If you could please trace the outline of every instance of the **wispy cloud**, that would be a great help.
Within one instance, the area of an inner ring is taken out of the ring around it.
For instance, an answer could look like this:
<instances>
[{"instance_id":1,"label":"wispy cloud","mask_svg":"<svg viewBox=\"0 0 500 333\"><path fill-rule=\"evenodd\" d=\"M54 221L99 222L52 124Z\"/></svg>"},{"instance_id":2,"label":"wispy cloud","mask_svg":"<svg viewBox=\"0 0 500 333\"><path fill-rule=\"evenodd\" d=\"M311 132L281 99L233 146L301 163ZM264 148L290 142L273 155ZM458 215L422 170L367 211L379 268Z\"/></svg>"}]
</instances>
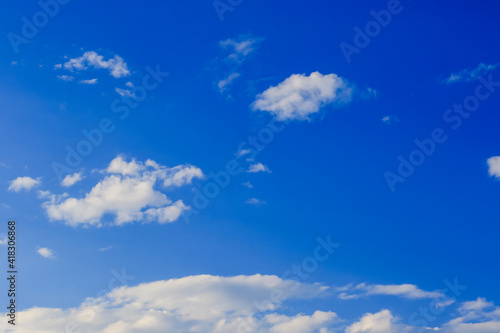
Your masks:
<instances>
[{"instance_id":1,"label":"wispy cloud","mask_svg":"<svg viewBox=\"0 0 500 333\"><path fill-rule=\"evenodd\" d=\"M246 204L254 205L258 205L267 204L267 202L256 198L251 198L245 201Z\"/></svg>"},{"instance_id":2,"label":"wispy cloud","mask_svg":"<svg viewBox=\"0 0 500 333\"><path fill-rule=\"evenodd\" d=\"M410 284L392 285L374 285L363 283L353 286L348 286L339 288L341 292L338 297L345 300L356 299L362 297L380 295L386 295L397 296L409 299L422 299L426 298L435 299L443 296L442 292L434 291L425 291L420 289L415 285Z\"/></svg>"},{"instance_id":3,"label":"wispy cloud","mask_svg":"<svg viewBox=\"0 0 500 333\"><path fill-rule=\"evenodd\" d=\"M97 84L98 80L97 78L93 78L95 79L80 80L79 82L80 84L91 85Z\"/></svg>"},{"instance_id":4,"label":"wispy cloud","mask_svg":"<svg viewBox=\"0 0 500 333\"><path fill-rule=\"evenodd\" d=\"M468 82L476 80L478 77L496 69L500 64L500 63L489 65L484 63L480 63L476 68L470 69L464 69L456 73L453 73L442 82L448 84L454 83L463 82Z\"/></svg>"},{"instance_id":5,"label":"wispy cloud","mask_svg":"<svg viewBox=\"0 0 500 333\"><path fill-rule=\"evenodd\" d=\"M70 82L74 80L74 77L73 76L63 75L57 75L58 79L62 80L63 81Z\"/></svg>"},{"instance_id":6,"label":"wispy cloud","mask_svg":"<svg viewBox=\"0 0 500 333\"><path fill-rule=\"evenodd\" d=\"M247 181L247 182L242 183L242 185L248 188L252 188L254 187L251 183Z\"/></svg>"}]
</instances>

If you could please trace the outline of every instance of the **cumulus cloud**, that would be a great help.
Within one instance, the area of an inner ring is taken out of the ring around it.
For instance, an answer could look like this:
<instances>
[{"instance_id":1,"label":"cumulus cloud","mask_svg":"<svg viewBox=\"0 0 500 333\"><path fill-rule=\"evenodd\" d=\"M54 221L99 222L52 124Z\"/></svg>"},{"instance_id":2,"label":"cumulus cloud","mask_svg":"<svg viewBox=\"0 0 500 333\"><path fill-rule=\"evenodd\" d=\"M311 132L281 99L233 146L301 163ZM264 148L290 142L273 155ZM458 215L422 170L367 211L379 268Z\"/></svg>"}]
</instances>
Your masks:
<instances>
[{"instance_id":1,"label":"cumulus cloud","mask_svg":"<svg viewBox=\"0 0 500 333\"><path fill-rule=\"evenodd\" d=\"M253 110L258 110L268 112L275 116L277 120L283 121L290 120L309 120L311 115L319 112L320 108L330 104L335 104L339 105L347 103L351 101L353 89L346 80L334 74L324 75L318 72L313 72L308 76L304 74L294 74L276 86L269 88L257 96L255 101L251 106Z\"/></svg>"},{"instance_id":2,"label":"cumulus cloud","mask_svg":"<svg viewBox=\"0 0 500 333\"><path fill-rule=\"evenodd\" d=\"M22 190L30 191L32 188L41 184L41 182L39 178L35 179L30 177L19 177L14 180L10 181L10 184L8 188L9 191L19 192Z\"/></svg>"},{"instance_id":3,"label":"cumulus cloud","mask_svg":"<svg viewBox=\"0 0 500 333\"><path fill-rule=\"evenodd\" d=\"M174 222L184 211L191 209L180 200L173 202L163 193L157 190L157 186L170 187L179 187L191 183L193 179L203 177L202 170L190 165L181 165L171 168L159 164L149 159L145 163L132 159L129 163L119 156L112 160L107 168L102 172L106 175L82 198L69 197L69 194L55 195L44 192L42 197L49 198L42 204L50 220L61 221L72 226L85 226L120 225L136 221L148 222L155 221L162 223Z\"/></svg>"},{"instance_id":4,"label":"cumulus cloud","mask_svg":"<svg viewBox=\"0 0 500 333\"><path fill-rule=\"evenodd\" d=\"M37 249L38 254L45 258L51 259L55 258L55 256L54 251L48 248L44 247L41 247Z\"/></svg>"},{"instance_id":5,"label":"cumulus cloud","mask_svg":"<svg viewBox=\"0 0 500 333\"><path fill-rule=\"evenodd\" d=\"M409 299L423 299L427 298L432 299L438 298L444 295L440 292L434 291L430 292L419 289L416 285L411 284L391 285L374 285L363 283L353 286L346 286L339 289L346 291L339 294L339 298L346 300L351 299L355 299L366 296L387 295L396 296Z\"/></svg>"},{"instance_id":6,"label":"cumulus cloud","mask_svg":"<svg viewBox=\"0 0 500 333\"><path fill-rule=\"evenodd\" d=\"M493 177L500 178L500 156L495 156L488 159L487 162L489 169L489 175Z\"/></svg>"},{"instance_id":7,"label":"cumulus cloud","mask_svg":"<svg viewBox=\"0 0 500 333\"><path fill-rule=\"evenodd\" d=\"M460 82L468 82L476 80L478 77L496 69L500 64L500 63L489 65L484 63L480 63L476 68L472 69L464 69L456 73L453 73L447 78L442 82L448 84Z\"/></svg>"},{"instance_id":8,"label":"cumulus cloud","mask_svg":"<svg viewBox=\"0 0 500 333\"><path fill-rule=\"evenodd\" d=\"M213 332L223 333L246 332L303 333L328 332L331 328L340 325L336 313L316 310L311 314L299 314L291 315L282 313L286 302L297 300L312 300L324 294L327 288L317 284L307 284L264 275L225 277L206 275L200 275L141 284L133 287L120 287L99 298L87 300L77 308L64 309L60 308L43 308L37 307L21 311L18 316L23 318L22 326L18 328L17 333L64 332L69 321L75 323L82 331L89 332L117 333L170 332ZM8 328L7 321L1 321L0 330Z\"/></svg>"},{"instance_id":9,"label":"cumulus cloud","mask_svg":"<svg viewBox=\"0 0 500 333\"><path fill-rule=\"evenodd\" d=\"M90 67L97 69L107 69L112 76L116 78L124 77L130 75L127 65L124 61L120 56L116 55L112 58L105 60L103 56L98 54L94 51L87 51L80 57L74 58L61 65L56 65L56 68L63 68L70 71L82 71L87 69Z\"/></svg>"},{"instance_id":10,"label":"cumulus cloud","mask_svg":"<svg viewBox=\"0 0 500 333\"><path fill-rule=\"evenodd\" d=\"M396 333L401 331L396 331L396 328L394 324L394 318L389 310L383 310L375 314L369 313L365 314L359 321L351 325L346 329L346 333Z\"/></svg>"},{"instance_id":11,"label":"cumulus cloud","mask_svg":"<svg viewBox=\"0 0 500 333\"><path fill-rule=\"evenodd\" d=\"M250 173L266 172L270 173L271 172L268 167L264 165L261 163L255 163L250 165L248 170L246 171Z\"/></svg>"},{"instance_id":12,"label":"cumulus cloud","mask_svg":"<svg viewBox=\"0 0 500 333\"><path fill-rule=\"evenodd\" d=\"M62 180L61 185L65 187L69 187L82 180L83 179L81 171L70 175L66 175L64 179Z\"/></svg>"}]
</instances>

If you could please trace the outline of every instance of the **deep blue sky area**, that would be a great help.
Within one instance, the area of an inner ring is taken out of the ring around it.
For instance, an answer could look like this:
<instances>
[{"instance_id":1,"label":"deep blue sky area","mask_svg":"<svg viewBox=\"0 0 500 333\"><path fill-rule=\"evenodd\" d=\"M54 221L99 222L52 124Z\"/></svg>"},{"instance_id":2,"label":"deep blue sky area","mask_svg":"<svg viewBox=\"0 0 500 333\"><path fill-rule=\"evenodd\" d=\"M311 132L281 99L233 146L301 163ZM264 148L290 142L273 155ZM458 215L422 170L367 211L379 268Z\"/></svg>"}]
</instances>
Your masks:
<instances>
[{"instance_id":1,"label":"deep blue sky area","mask_svg":"<svg viewBox=\"0 0 500 333\"><path fill-rule=\"evenodd\" d=\"M410 315L436 298L429 292L443 292L446 280L457 280L468 287L426 327L439 327L445 332L499 332L500 317L486 314L500 303L499 235L500 157L500 50L496 37L500 4L495 1L299 1L273 2L258 0L230 1L70 1L58 5L57 12L27 38L24 17L31 23L42 8L35 0L4 3L0 16L0 195L1 237L6 236L9 218L18 223L19 311L35 308L78 308L87 297L99 297L116 270L135 276L128 286L206 274L223 277L267 275L280 277L293 266L314 255L318 236L341 245L330 258L319 265L300 283L330 286L329 294L316 300L292 299L279 313L290 316L330 310L346 320L340 324L306 324L309 330L285 328L289 332L414 332ZM67 148L75 150L87 140L82 131L95 131L104 118L112 127L75 166L67 166ZM215 183L211 173L219 173L235 158L241 171L200 209L196 197ZM261 133L271 120L283 127L254 157L241 144ZM394 6L396 12L360 46L358 29L365 32L375 13L388 12ZM156 70L165 73L141 101L136 101L147 77ZM356 326L370 314L388 316L386 309L393 315L378 328ZM142 189L169 199L160 204L150 197L138 209L129 208L141 200ZM436 129L447 139L432 143L427 154L415 141L430 143ZM123 120L115 108L126 100L136 105ZM170 206L166 223L146 209ZM473 111L453 112L454 105L477 101ZM76 174L81 180L63 187L63 177ZM389 289L409 285L416 287L416 294ZM150 330L137 328L140 333L161 331L159 318ZM113 181L120 182L107 192L96 193ZM126 188L125 182L144 182L140 188ZM111 325L107 332L133 332ZM119 171L112 171L111 161L122 161ZM57 177L54 162L67 168ZM139 214L122 223L121 214ZM175 215L178 199L186 209ZM342 44L357 50L346 56ZM402 164L410 165L409 174L401 174ZM465 314L471 306L473 300L479 310ZM413 157L420 157L418 165L411 165ZM478 89L488 97L478 99ZM155 161L160 167L151 166L146 160ZM269 327L263 331L283 332ZM182 171L192 175L181 179Z\"/></svg>"}]
</instances>

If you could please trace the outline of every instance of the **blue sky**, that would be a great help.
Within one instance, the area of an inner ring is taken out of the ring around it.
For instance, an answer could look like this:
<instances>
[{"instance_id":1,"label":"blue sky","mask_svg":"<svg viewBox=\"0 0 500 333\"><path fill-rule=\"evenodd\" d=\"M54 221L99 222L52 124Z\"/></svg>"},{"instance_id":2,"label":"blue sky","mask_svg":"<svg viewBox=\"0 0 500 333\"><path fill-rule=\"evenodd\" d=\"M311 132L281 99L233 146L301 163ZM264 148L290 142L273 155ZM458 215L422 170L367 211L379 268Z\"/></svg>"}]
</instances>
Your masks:
<instances>
[{"instance_id":1,"label":"blue sky","mask_svg":"<svg viewBox=\"0 0 500 333\"><path fill-rule=\"evenodd\" d=\"M500 136L497 132L500 80L498 49L492 35L498 28L498 3L489 0L480 4L464 1L392 1L360 2L289 1L285 4L260 1L130 2L40 1L12 3L2 11L0 69L0 128L2 135L0 150L0 211L4 221L15 219L18 224L19 297L19 332L229 332L500 332L497 206L500 198ZM0 231L0 243L5 243L6 227ZM0 325L5 332L12 328L3 320Z\"/></svg>"}]
</instances>

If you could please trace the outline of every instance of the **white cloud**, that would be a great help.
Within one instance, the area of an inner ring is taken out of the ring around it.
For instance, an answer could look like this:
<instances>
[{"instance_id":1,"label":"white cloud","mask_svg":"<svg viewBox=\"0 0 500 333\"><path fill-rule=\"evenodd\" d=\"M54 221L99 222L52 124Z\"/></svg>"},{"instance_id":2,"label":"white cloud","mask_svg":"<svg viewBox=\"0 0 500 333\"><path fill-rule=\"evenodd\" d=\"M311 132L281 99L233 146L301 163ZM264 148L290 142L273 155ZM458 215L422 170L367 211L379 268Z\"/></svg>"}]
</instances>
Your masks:
<instances>
[{"instance_id":1,"label":"white cloud","mask_svg":"<svg viewBox=\"0 0 500 333\"><path fill-rule=\"evenodd\" d=\"M41 247L37 249L37 251L38 253L45 258L51 259L55 258L55 256L54 251L48 248L44 247Z\"/></svg>"},{"instance_id":2,"label":"white cloud","mask_svg":"<svg viewBox=\"0 0 500 333\"><path fill-rule=\"evenodd\" d=\"M57 75L57 77L61 80L69 82L74 80L74 77L73 76L63 75Z\"/></svg>"},{"instance_id":3,"label":"white cloud","mask_svg":"<svg viewBox=\"0 0 500 333\"><path fill-rule=\"evenodd\" d=\"M219 91L222 92L237 78L241 76L240 75L239 73L233 73L228 76L228 77L224 79L219 81L218 84Z\"/></svg>"},{"instance_id":4,"label":"white cloud","mask_svg":"<svg viewBox=\"0 0 500 333\"><path fill-rule=\"evenodd\" d=\"M261 163L255 163L250 165L248 170L246 171L250 173L266 172L270 173L271 172L268 167L264 165Z\"/></svg>"},{"instance_id":5,"label":"white cloud","mask_svg":"<svg viewBox=\"0 0 500 333\"><path fill-rule=\"evenodd\" d=\"M133 98L136 96L130 91L132 90L117 88L115 88L115 90L119 95L123 96L127 96Z\"/></svg>"},{"instance_id":6,"label":"white cloud","mask_svg":"<svg viewBox=\"0 0 500 333\"><path fill-rule=\"evenodd\" d=\"M97 69L107 69L113 77L118 78L124 77L130 75L130 71L128 70L127 65L120 56L116 55L112 58L105 60L103 56L98 54L94 51L89 51L84 53L81 57L71 59L65 63L61 66L56 65L56 68L63 68L72 71L80 71L88 69L90 67Z\"/></svg>"},{"instance_id":7,"label":"white cloud","mask_svg":"<svg viewBox=\"0 0 500 333\"><path fill-rule=\"evenodd\" d=\"M500 63L495 64L491 65L480 63L476 68L472 69L464 69L456 73L452 73L449 77L444 80L443 82L448 84L460 82L469 82L477 79L478 77L496 69L500 64Z\"/></svg>"},{"instance_id":8,"label":"white cloud","mask_svg":"<svg viewBox=\"0 0 500 333\"><path fill-rule=\"evenodd\" d=\"M489 175L493 177L500 178L500 156L495 156L488 159L487 162L489 169Z\"/></svg>"},{"instance_id":9,"label":"white cloud","mask_svg":"<svg viewBox=\"0 0 500 333\"><path fill-rule=\"evenodd\" d=\"M284 303L296 300L313 300L325 293L326 288L318 284L306 284L271 276L260 275L225 277L206 275L199 275L175 279L145 283L132 287L120 287L96 299L88 299L78 307L69 309L37 307L20 311L19 315L23 322L16 332L21 333L63 332L68 322L76 323L80 330L87 332L120 333L208 332L219 333L250 332L249 327L252 332L289 333L301 333L330 332L330 329L339 325L339 320L334 312L314 311L311 315L305 314L285 315L280 311L285 308ZM9 324L5 321L0 321L0 330L5 330ZM276 302L270 300L273 295L279 295Z\"/></svg>"},{"instance_id":10,"label":"white cloud","mask_svg":"<svg viewBox=\"0 0 500 333\"><path fill-rule=\"evenodd\" d=\"M254 187L251 183L247 181L247 182L242 183L242 185L248 187L249 188L253 188Z\"/></svg>"},{"instance_id":11,"label":"white cloud","mask_svg":"<svg viewBox=\"0 0 500 333\"><path fill-rule=\"evenodd\" d=\"M362 283L355 286L348 286L340 288L340 290L346 291L339 294L339 298L346 300L351 299L355 299L366 296L387 295L396 296L409 299L422 299L426 298L433 299L438 298L443 296L441 292L434 291L430 292L419 289L416 285L409 284L393 285L373 285Z\"/></svg>"},{"instance_id":12,"label":"white cloud","mask_svg":"<svg viewBox=\"0 0 500 333\"><path fill-rule=\"evenodd\" d=\"M257 37L250 37L242 35L237 38L233 39L227 39L220 42L220 46L224 49L230 52L226 59L230 60L240 62L244 60L246 56L247 56L256 49L258 44L262 39Z\"/></svg>"},{"instance_id":13,"label":"white cloud","mask_svg":"<svg viewBox=\"0 0 500 333\"><path fill-rule=\"evenodd\" d=\"M93 85L97 83L99 79L95 78L94 79L82 80L79 81L80 84Z\"/></svg>"},{"instance_id":14,"label":"white cloud","mask_svg":"<svg viewBox=\"0 0 500 333\"><path fill-rule=\"evenodd\" d=\"M8 244L8 240L7 236L2 236L4 237L0 237L0 245L6 245Z\"/></svg>"},{"instance_id":15,"label":"white cloud","mask_svg":"<svg viewBox=\"0 0 500 333\"><path fill-rule=\"evenodd\" d=\"M10 181L10 184L8 188L9 191L19 192L22 190L30 191L32 188L41 184L41 182L39 178L35 179L30 177L19 177L14 180Z\"/></svg>"},{"instance_id":16,"label":"white cloud","mask_svg":"<svg viewBox=\"0 0 500 333\"><path fill-rule=\"evenodd\" d=\"M104 252L109 250L113 248L113 246L111 245L106 247L100 248L97 250L100 252Z\"/></svg>"},{"instance_id":17,"label":"white cloud","mask_svg":"<svg viewBox=\"0 0 500 333\"><path fill-rule=\"evenodd\" d=\"M276 86L269 88L257 96L255 101L252 105L253 110L265 111L270 113L275 116L277 120L283 121L288 120L309 120L309 116L318 112L321 107L334 103L338 105L351 102L352 88L347 81L335 74L324 75L318 72L314 72L307 76L304 74L296 74L292 75Z\"/></svg>"},{"instance_id":18,"label":"white cloud","mask_svg":"<svg viewBox=\"0 0 500 333\"><path fill-rule=\"evenodd\" d=\"M383 123L387 125L392 125L390 124L395 123L399 122L399 120L397 116L391 116L387 115L389 116L385 116L381 119Z\"/></svg>"},{"instance_id":19,"label":"white cloud","mask_svg":"<svg viewBox=\"0 0 500 333\"><path fill-rule=\"evenodd\" d=\"M45 197L49 196L49 200L42 204L50 220L58 220L72 226L85 226L120 225L136 221L148 222L155 221L161 223L174 222L182 212L190 208L180 200L173 203L166 195L156 189L159 182L165 187L177 187L192 183L192 179L204 177L202 171L194 166L186 165L181 165L171 168L160 165L154 161L139 162L134 159L127 163L122 157L116 157L104 171L105 175L83 198L72 198L68 194L58 195L53 195L45 193Z\"/></svg>"},{"instance_id":20,"label":"white cloud","mask_svg":"<svg viewBox=\"0 0 500 333\"><path fill-rule=\"evenodd\" d=\"M70 175L66 175L62 182L61 181L61 185L65 187L69 187L82 180L83 179L81 171Z\"/></svg>"},{"instance_id":21,"label":"white cloud","mask_svg":"<svg viewBox=\"0 0 500 333\"><path fill-rule=\"evenodd\" d=\"M257 205L265 204L268 203L264 201L256 198L251 198L245 201L246 204Z\"/></svg>"},{"instance_id":22,"label":"white cloud","mask_svg":"<svg viewBox=\"0 0 500 333\"><path fill-rule=\"evenodd\" d=\"M251 153L251 150L247 149L241 149L243 150L239 150L236 154L237 159L238 158L240 157Z\"/></svg>"},{"instance_id":23,"label":"white cloud","mask_svg":"<svg viewBox=\"0 0 500 333\"><path fill-rule=\"evenodd\" d=\"M347 328L345 332L348 333L396 333L401 331L396 331L396 328L394 324L394 318L389 310L383 310L375 314L369 313L365 314L358 322L354 323Z\"/></svg>"}]
</instances>

